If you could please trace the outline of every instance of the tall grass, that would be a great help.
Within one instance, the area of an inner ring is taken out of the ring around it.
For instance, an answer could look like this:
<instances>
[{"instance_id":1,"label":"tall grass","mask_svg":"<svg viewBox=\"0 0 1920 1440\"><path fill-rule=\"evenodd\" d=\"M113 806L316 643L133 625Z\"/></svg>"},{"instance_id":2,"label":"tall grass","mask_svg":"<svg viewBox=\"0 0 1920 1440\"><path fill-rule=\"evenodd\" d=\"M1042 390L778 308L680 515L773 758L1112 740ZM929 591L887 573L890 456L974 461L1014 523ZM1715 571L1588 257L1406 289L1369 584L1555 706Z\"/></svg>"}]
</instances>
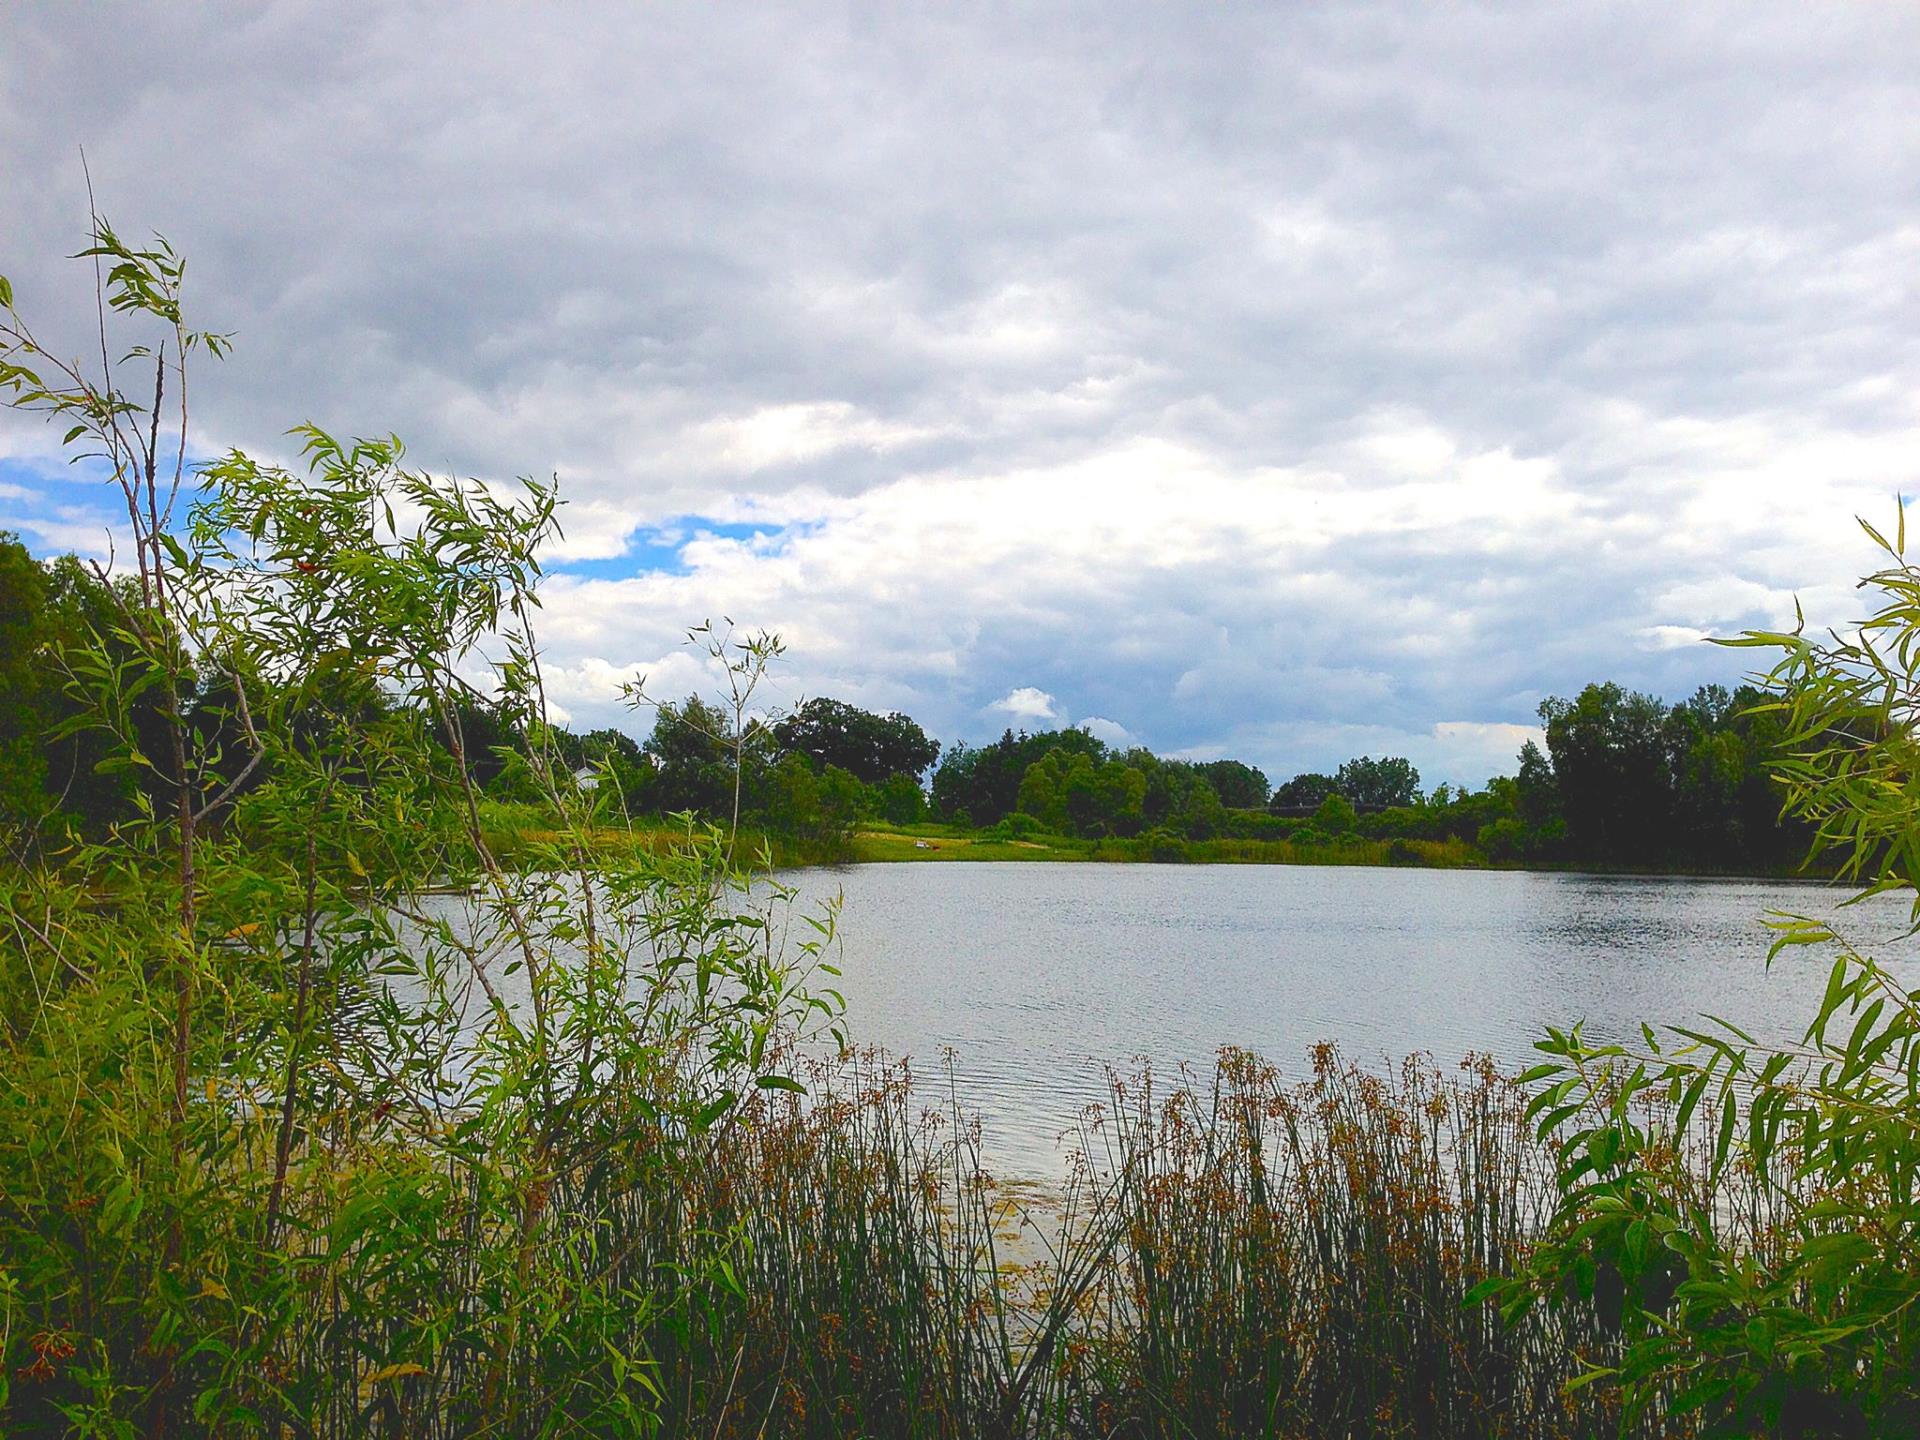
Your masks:
<instances>
[{"instance_id":1,"label":"tall grass","mask_svg":"<svg viewBox=\"0 0 1920 1440\"><path fill-rule=\"evenodd\" d=\"M815 1071L816 1098L766 1097L688 1178L687 1207L732 1234L738 1264L691 1312L660 1329L661 1376L672 1377L667 1432L723 1436L1346 1437L1579 1437L1621 1434L1619 1412L1596 1391L1565 1389L1586 1363L1608 1358L1609 1330L1595 1303L1537 1312L1510 1328L1467 1294L1481 1279L1511 1272L1553 1205L1552 1157L1522 1118L1522 1096L1484 1060L1449 1076L1418 1060L1389 1076L1352 1069L1323 1047L1307 1082L1290 1085L1256 1056L1228 1051L1210 1082L1162 1088L1149 1072L1114 1079L1111 1102L1084 1117L1072 1174L1058 1196L1028 1200L981 1169L976 1135L949 1105L920 1109L906 1071L865 1060ZM1627 1435L1679 1434L1634 1424Z\"/></svg>"},{"instance_id":2,"label":"tall grass","mask_svg":"<svg viewBox=\"0 0 1920 1440\"><path fill-rule=\"evenodd\" d=\"M1620 1418L1594 1391L1564 1391L1584 1362L1607 1358L1607 1328L1594 1304L1536 1313L1510 1329L1466 1295L1481 1279L1510 1272L1553 1205L1551 1156L1521 1118L1522 1096L1484 1060L1447 1075L1417 1060L1390 1076L1350 1068L1323 1047L1306 1082L1291 1085L1256 1056L1227 1051L1210 1081L1164 1085L1149 1072L1114 1078L1110 1103L1084 1116L1072 1171L1060 1192L1036 1196L982 1168L978 1132L948 1099L924 1107L907 1067L867 1054L811 1066L808 1096L768 1092L673 1171L649 1171L598 1210L602 1246L621 1252L636 1293L677 1295L671 1307L643 1316L637 1341L665 1433L726 1436L1573 1437L1617 1434ZM567 1181L553 1191L556 1210L592 1205L585 1188Z\"/></svg>"},{"instance_id":3,"label":"tall grass","mask_svg":"<svg viewBox=\"0 0 1920 1440\"><path fill-rule=\"evenodd\" d=\"M1101 1218L1117 1240L1098 1309L1085 1330L1083 1392L1100 1433L1142 1436L1321 1436L1546 1437L1611 1433L1616 1418L1562 1394L1576 1355L1603 1348L1592 1312L1533 1318L1512 1329L1464 1297L1481 1279L1508 1272L1553 1204L1550 1157L1523 1122L1517 1093L1483 1060L1450 1077L1417 1060L1392 1077L1351 1069L1322 1046L1310 1081L1289 1087L1271 1066L1245 1052L1226 1052L1209 1087L1183 1083L1162 1096L1147 1075L1114 1086L1114 1102L1096 1130L1117 1183L1101 1192Z\"/></svg>"},{"instance_id":4,"label":"tall grass","mask_svg":"<svg viewBox=\"0 0 1920 1440\"><path fill-rule=\"evenodd\" d=\"M1467 1293L1486 1277L1512 1273L1553 1205L1552 1155L1522 1118L1523 1095L1483 1060L1448 1074L1417 1060L1390 1075L1357 1070L1323 1047L1299 1084L1249 1053L1228 1051L1210 1078L1116 1075L1108 1103L1084 1114L1066 1180L1041 1193L984 1169L978 1132L945 1089L924 1096L907 1066L868 1052L798 1064L808 1091L762 1090L710 1133L572 1145L539 1191L535 1264L553 1297L503 1333L501 1315L518 1302L509 1238L528 1222L519 1191L350 1109L309 1134L286 1229L265 1272L204 1274L191 1301L222 1398L220 1433L332 1437L648 1433L726 1437L1406 1437L1581 1437L1619 1434L1620 1418L1594 1390L1565 1391L1566 1382L1612 1353L1602 1300L1535 1312L1509 1328ZM3 1417L21 1433L58 1434L99 1405L87 1368L143 1330L141 1317L90 1311L76 1294L63 1316L11 1312L12 1324L41 1339ZM220 1185L247 1194L265 1185L270 1117L259 1118L261 1144L232 1150ZM668 1096L683 1082L666 1071L629 1079ZM217 1256L233 1241L209 1232L188 1237L194 1250ZM104 1293L112 1256L91 1260Z\"/></svg>"}]
</instances>

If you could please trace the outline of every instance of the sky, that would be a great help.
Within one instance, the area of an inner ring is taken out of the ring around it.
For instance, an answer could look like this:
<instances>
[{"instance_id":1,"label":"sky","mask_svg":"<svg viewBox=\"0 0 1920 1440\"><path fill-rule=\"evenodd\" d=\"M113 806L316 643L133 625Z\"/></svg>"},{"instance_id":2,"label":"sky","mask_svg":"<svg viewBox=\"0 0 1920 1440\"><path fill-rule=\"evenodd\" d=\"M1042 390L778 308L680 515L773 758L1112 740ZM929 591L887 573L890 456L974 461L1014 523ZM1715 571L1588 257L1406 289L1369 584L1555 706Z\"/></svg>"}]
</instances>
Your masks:
<instances>
[{"instance_id":1,"label":"sky","mask_svg":"<svg viewBox=\"0 0 1920 1440\"><path fill-rule=\"evenodd\" d=\"M192 323L234 333L234 357L194 375L193 450L289 458L288 426L403 436L418 467L497 482L557 474L567 504L542 595L551 696L574 724L649 728L618 696L636 673L666 697L712 684L682 634L708 616L778 631L789 646L765 699L785 707L817 694L911 714L945 742L1066 724L1191 758L1240 757L1277 779L1362 754L1409 756L1430 784L1507 774L1543 699L1604 678L1676 699L1753 663L1704 639L1808 617L1841 624L1874 557L1853 517L1888 522L1920 464L1920 8L1905 4L1404 4L1246 6L11 4L0 10L0 268L41 335L80 353L91 332L86 183L123 233L163 232L188 258ZM0 414L0 522L40 553L104 551L109 499L38 421Z\"/></svg>"}]
</instances>

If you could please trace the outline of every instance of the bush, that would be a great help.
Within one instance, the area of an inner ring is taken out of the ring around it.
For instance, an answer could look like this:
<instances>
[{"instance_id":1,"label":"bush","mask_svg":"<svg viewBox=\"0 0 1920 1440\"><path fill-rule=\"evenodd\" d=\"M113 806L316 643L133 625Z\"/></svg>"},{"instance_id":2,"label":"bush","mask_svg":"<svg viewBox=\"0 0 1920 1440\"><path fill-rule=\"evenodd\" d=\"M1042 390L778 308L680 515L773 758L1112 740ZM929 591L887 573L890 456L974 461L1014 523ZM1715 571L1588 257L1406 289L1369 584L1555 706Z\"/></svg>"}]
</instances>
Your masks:
<instances>
[{"instance_id":1,"label":"bush","mask_svg":"<svg viewBox=\"0 0 1920 1440\"><path fill-rule=\"evenodd\" d=\"M1164 828L1156 828L1143 833L1138 842L1152 863L1185 863L1192 859L1188 841L1179 835Z\"/></svg>"},{"instance_id":2,"label":"bush","mask_svg":"<svg viewBox=\"0 0 1920 1440\"><path fill-rule=\"evenodd\" d=\"M1530 837L1527 827L1517 819L1509 817L1493 821L1482 827L1475 841L1490 859L1498 861L1524 859L1530 852Z\"/></svg>"},{"instance_id":3,"label":"bush","mask_svg":"<svg viewBox=\"0 0 1920 1440\"><path fill-rule=\"evenodd\" d=\"M1335 793L1327 796L1320 804L1310 822L1315 829L1331 834L1340 835L1354 832L1358 823L1358 817L1353 804L1342 795Z\"/></svg>"}]
</instances>

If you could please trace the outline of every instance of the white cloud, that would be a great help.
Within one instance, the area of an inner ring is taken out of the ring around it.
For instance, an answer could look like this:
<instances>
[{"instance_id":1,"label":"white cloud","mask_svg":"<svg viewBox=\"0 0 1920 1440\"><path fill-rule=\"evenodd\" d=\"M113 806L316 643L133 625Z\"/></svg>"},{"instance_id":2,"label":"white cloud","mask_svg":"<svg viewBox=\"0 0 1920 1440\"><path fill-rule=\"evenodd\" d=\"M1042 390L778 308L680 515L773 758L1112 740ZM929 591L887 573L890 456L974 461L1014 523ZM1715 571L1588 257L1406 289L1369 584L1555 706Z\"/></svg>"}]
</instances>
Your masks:
<instances>
[{"instance_id":1,"label":"white cloud","mask_svg":"<svg viewBox=\"0 0 1920 1440\"><path fill-rule=\"evenodd\" d=\"M986 709L1003 713L1016 719L1035 721L1051 721L1059 718L1058 704L1051 694L1030 685L1012 689L1006 696L989 704Z\"/></svg>"},{"instance_id":2,"label":"white cloud","mask_svg":"<svg viewBox=\"0 0 1920 1440\"><path fill-rule=\"evenodd\" d=\"M1471 784L1495 775L1514 773L1519 752L1529 741L1545 750L1545 732L1539 725L1504 722L1447 721L1436 724L1431 732L1432 746L1415 746L1427 755L1428 773L1436 779L1458 777Z\"/></svg>"},{"instance_id":3,"label":"white cloud","mask_svg":"<svg viewBox=\"0 0 1920 1440\"><path fill-rule=\"evenodd\" d=\"M696 428L693 445L715 465L751 472L779 466L809 462L851 447L882 453L932 436L937 432L925 427L881 421L845 401L769 405L742 417L710 421Z\"/></svg>"},{"instance_id":4,"label":"white cloud","mask_svg":"<svg viewBox=\"0 0 1920 1440\"><path fill-rule=\"evenodd\" d=\"M1642 628L1634 633L1643 647L1650 650L1663 651L1687 648L1705 643L1709 637L1708 632L1691 627L1674 625L1657 625Z\"/></svg>"},{"instance_id":5,"label":"white cloud","mask_svg":"<svg viewBox=\"0 0 1920 1440\"><path fill-rule=\"evenodd\" d=\"M1089 716L1077 722L1077 728L1084 730L1109 746L1118 749L1126 749L1139 744L1138 737L1118 722L1099 716Z\"/></svg>"}]
</instances>

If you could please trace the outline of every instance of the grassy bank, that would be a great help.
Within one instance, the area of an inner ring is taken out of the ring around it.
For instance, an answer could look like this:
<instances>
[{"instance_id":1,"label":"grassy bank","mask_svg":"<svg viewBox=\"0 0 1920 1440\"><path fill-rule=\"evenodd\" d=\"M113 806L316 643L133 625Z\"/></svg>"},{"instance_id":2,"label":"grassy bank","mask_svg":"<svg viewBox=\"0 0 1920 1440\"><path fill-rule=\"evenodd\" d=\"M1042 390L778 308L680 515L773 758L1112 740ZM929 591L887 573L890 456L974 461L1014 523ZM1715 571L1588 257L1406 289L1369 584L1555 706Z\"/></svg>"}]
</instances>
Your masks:
<instances>
[{"instance_id":1,"label":"grassy bank","mask_svg":"<svg viewBox=\"0 0 1920 1440\"><path fill-rule=\"evenodd\" d=\"M985 830L933 823L900 826L870 821L846 836L800 837L743 826L736 845L740 856L781 869L823 865L948 862L1046 862L1141 864L1240 864L1514 870L1603 874L1822 881L1832 879L1836 867L1830 863L1759 870L1670 869L1590 863L1495 860L1465 840L1377 839L1349 836L1330 843L1222 838L1189 841L1167 836L1087 839L1035 831L1016 838ZM522 865L551 850L566 834L537 806L488 801L481 809L488 843L503 860ZM594 826L583 832L596 854L613 858L667 854L687 843L688 828L668 818Z\"/></svg>"},{"instance_id":2,"label":"grassy bank","mask_svg":"<svg viewBox=\"0 0 1920 1440\"><path fill-rule=\"evenodd\" d=\"M538 805L487 800L481 804L482 834L493 853L506 863L526 864L560 846L583 841L597 858L619 860L642 856L665 856L688 845L689 825L669 818L562 828L553 813ZM844 863L855 858L848 841L839 837L796 837L742 825L734 841L734 850L744 863L768 863L777 868Z\"/></svg>"},{"instance_id":3,"label":"grassy bank","mask_svg":"<svg viewBox=\"0 0 1920 1440\"><path fill-rule=\"evenodd\" d=\"M1349 836L1328 844L1239 839L1183 840L1167 837L1085 839L1033 831L1017 839L958 826L931 824L900 826L874 823L854 831L844 853L802 863L878 863L958 861L1020 861L1358 866L1509 870L1642 876L1831 881L1840 868L1831 858L1771 868L1654 867L1587 862L1493 859L1465 840L1377 839Z\"/></svg>"},{"instance_id":4,"label":"grassy bank","mask_svg":"<svg viewBox=\"0 0 1920 1440\"><path fill-rule=\"evenodd\" d=\"M1140 863L1367 865L1402 865L1447 868L1486 866L1489 862L1477 849L1461 840L1369 840L1353 835L1325 845L1283 840L1228 839L1188 840L1162 835L1122 838L1085 839L1035 831L1016 838L949 825L888 826L875 824L862 827L852 835L850 857L854 862L1032 860Z\"/></svg>"}]
</instances>

